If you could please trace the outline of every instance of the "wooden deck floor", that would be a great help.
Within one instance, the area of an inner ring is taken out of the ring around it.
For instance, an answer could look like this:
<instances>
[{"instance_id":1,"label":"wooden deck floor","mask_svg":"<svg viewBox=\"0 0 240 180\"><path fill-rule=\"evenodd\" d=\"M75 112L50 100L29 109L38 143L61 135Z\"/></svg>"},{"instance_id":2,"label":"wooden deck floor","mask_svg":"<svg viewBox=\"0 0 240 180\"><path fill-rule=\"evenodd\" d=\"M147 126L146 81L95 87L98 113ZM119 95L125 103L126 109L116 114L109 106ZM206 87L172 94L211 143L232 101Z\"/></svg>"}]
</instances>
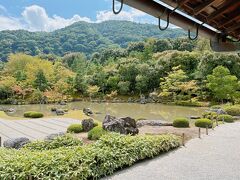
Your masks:
<instances>
[{"instance_id":1,"label":"wooden deck floor","mask_svg":"<svg viewBox=\"0 0 240 180\"><path fill-rule=\"evenodd\" d=\"M25 137L31 139L29 140L40 139L44 139L47 135L55 133L64 132L66 132L67 127L71 124L76 123L80 123L80 121L78 120L67 118L44 118L40 119L20 120L6 120L0 119L0 136L2 139L2 143L6 140L8 139L21 137Z\"/></svg>"}]
</instances>

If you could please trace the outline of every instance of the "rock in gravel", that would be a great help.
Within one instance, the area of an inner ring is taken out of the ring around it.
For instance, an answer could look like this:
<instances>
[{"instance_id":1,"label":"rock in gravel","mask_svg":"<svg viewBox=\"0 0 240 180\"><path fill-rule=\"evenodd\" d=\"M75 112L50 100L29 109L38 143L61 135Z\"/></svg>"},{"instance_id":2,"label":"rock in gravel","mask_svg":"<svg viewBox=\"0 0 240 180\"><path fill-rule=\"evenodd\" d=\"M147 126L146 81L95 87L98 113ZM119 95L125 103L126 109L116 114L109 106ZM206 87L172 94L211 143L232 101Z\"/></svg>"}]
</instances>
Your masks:
<instances>
[{"instance_id":1,"label":"rock in gravel","mask_svg":"<svg viewBox=\"0 0 240 180\"><path fill-rule=\"evenodd\" d=\"M139 120L141 121L137 121L137 127L148 126L173 126L173 123L171 123L159 120Z\"/></svg>"},{"instance_id":2,"label":"rock in gravel","mask_svg":"<svg viewBox=\"0 0 240 180\"><path fill-rule=\"evenodd\" d=\"M63 136L66 134L64 132L60 132L58 133L54 133L49 135L44 138L44 140L50 141L56 138L56 137Z\"/></svg>"},{"instance_id":3,"label":"rock in gravel","mask_svg":"<svg viewBox=\"0 0 240 180\"><path fill-rule=\"evenodd\" d=\"M82 125L84 133L85 132L87 132L94 128L94 123L93 119L85 119L83 120L82 121Z\"/></svg>"},{"instance_id":4,"label":"rock in gravel","mask_svg":"<svg viewBox=\"0 0 240 180\"><path fill-rule=\"evenodd\" d=\"M113 116L107 115L106 116L103 122L103 129L114 132L117 132L123 134L129 134L134 135L138 134L139 130L137 128L136 121L133 119L129 117L121 118L117 118Z\"/></svg>"},{"instance_id":5,"label":"rock in gravel","mask_svg":"<svg viewBox=\"0 0 240 180\"><path fill-rule=\"evenodd\" d=\"M30 143L30 140L28 138L22 137L21 138L9 139L5 141L4 140L3 146L7 148L11 148L18 149L22 148L24 145Z\"/></svg>"}]
</instances>

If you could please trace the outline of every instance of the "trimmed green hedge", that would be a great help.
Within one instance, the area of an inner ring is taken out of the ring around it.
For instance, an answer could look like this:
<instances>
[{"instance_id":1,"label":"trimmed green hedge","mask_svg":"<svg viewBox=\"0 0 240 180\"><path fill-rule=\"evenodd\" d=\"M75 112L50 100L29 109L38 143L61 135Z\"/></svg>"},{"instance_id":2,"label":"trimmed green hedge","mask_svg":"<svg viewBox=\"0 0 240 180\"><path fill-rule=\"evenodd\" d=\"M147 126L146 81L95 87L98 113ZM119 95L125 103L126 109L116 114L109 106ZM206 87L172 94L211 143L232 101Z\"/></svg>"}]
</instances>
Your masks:
<instances>
[{"instance_id":1,"label":"trimmed green hedge","mask_svg":"<svg viewBox=\"0 0 240 180\"><path fill-rule=\"evenodd\" d=\"M206 128L206 126L211 127L212 127L212 121L208 119L204 118L206 119L200 119L195 121L195 126L197 127Z\"/></svg>"},{"instance_id":2,"label":"trimmed green hedge","mask_svg":"<svg viewBox=\"0 0 240 180\"><path fill-rule=\"evenodd\" d=\"M178 118L173 121L173 126L176 127L181 128L185 128L189 127L189 120L186 118Z\"/></svg>"},{"instance_id":3,"label":"trimmed green hedge","mask_svg":"<svg viewBox=\"0 0 240 180\"><path fill-rule=\"evenodd\" d=\"M223 109L228 113L226 114L228 114L232 116L240 116L240 106L239 105L236 105L232 106L228 106Z\"/></svg>"},{"instance_id":4,"label":"trimmed green hedge","mask_svg":"<svg viewBox=\"0 0 240 180\"><path fill-rule=\"evenodd\" d=\"M25 145L23 148L25 149L34 150L45 150L56 149L61 147L78 146L84 145L82 144L84 143L80 140L71 136L72 135L65 135L63 136L59 136L55 138L52 140L39 141L35 141Z\"/></svg>"},{"instance_id":5,"label":"trimmed green hedge","mask_svg":"<svg viewBox=\"0 0 240 180\"><path fill-rule=\"evenodd\" d=\"M88 139L92 140L96 140L101 139L99 138L107 133L108 132L104 130L101 126L96 126L98 127L95 127L91 130L88 132Z\"/></svg>"},{"instance_id":6,"label":"trimmed green hedge","mask_svg":"<svg viewBox=\"0 0 240 180\"><path fill-rule=\"evenodd\" d=\"M43 113L39 112L31 111L26 112L24 113L24 117L29 118L42 118L44 116Z\"/></svg>"},{"instance_id":7,"label":"trimmed green hedge","mask_svg":"<svg viewBox=\"0 0 240 180\"><path fill-rule=\"evenodd\" d=\"M33 151L24 149L18 150L9 150L4 148L0 148L0 152L1 156L0 161L0 179L26 179L30 175L37 179L49 179L53 180L66 179L98 179L103 176L109 175L121 168L132 165L138 161L156 156L162 153L178 147L180 146L180 141L179 137L172 135L144 136L126 136L118 134L109 134L102 137L95 144L79 147L64 147L52 150L40 151Z\"/></svg>"},{"instance_id":8,"label":"trimmed green hedge","mask_svg":"<svg viewBox=\"0 0 240 180\"><path fill-rule=\"evenodd\" d=\"M231 123L235 122L234 121L233 117L230 115L219 115L217 119L219 121L225 120L224 121L224 122Z\"/></svg>"},{"instance_id":9,"label":"trimmed green hedge","mask_svg":"<svg viewBox=\"0 0 240 180\"><path fill-rule=\"evenodd\" d=\"M70 133L78 133L83 132L83 128L81 124L73 124L71 125L67 128L67 132Z\"/></svg>"}]
</instances>

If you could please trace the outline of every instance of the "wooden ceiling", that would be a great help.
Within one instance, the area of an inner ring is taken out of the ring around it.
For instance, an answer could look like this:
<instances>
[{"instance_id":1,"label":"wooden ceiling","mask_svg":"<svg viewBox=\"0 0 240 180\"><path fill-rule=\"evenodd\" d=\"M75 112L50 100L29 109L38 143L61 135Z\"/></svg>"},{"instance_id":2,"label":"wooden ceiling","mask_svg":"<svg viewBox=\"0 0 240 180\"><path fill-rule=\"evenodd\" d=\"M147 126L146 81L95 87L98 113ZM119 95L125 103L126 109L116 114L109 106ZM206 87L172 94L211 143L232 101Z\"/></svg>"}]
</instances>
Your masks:
<instances>
[{"instance_id":1,"label":"wooden ceiling","mask_svg":"<svg viewBox=\"0 0 240 180\"><path fill-rule=\"evenodd\" d=\"M173 7L178 7L178 10L180 10L189 15L213 27L221 32L223 36L228 36L232 37L236 40L240 40L240 0L160 0L163 2Z\"/></svg>"}]
</instances>

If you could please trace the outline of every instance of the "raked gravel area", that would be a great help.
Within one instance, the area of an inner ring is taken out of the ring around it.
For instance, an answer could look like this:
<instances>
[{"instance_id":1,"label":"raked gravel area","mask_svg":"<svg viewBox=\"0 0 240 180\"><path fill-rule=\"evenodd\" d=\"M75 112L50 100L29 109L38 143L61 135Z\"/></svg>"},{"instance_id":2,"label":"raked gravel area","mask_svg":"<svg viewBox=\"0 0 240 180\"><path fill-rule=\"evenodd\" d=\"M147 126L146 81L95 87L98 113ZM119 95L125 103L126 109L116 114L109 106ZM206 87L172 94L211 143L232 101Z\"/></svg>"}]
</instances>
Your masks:
<instances>
[{"instance_id":1,"label":"raked gravel area","mask_svg":"<svg viewBox=\"0 0 240 180\"><path fill-rule=\"evenodd\" d=\"M80 120L77 120L69 118L43 118L39 119L19 120L8 120L0 119L0 136L2 139L2 143L7 139L23 137L27 137L31 140L38 139L44 139L47 135L55 133L64 132L66 132L67 128L70 124L76 123L80 123Z\"/></svg>"},{"instance_id":2,"label":"raked gravel area","mask_svg":"<svg viewBox=\"0 0 240 180\"><path fill-rule=\"evenodd\" d=\"M218 127L213 131L211 129L208 136L206 135L199 139L198 138L190 140L185 147L182 147L176 150L160 156L156 158L138 163L131 167L120 171L111 176L103 179L108 180L240 180L240 123L237 122L232 124L225 124Z\"/></svg>"}]
</instances>

